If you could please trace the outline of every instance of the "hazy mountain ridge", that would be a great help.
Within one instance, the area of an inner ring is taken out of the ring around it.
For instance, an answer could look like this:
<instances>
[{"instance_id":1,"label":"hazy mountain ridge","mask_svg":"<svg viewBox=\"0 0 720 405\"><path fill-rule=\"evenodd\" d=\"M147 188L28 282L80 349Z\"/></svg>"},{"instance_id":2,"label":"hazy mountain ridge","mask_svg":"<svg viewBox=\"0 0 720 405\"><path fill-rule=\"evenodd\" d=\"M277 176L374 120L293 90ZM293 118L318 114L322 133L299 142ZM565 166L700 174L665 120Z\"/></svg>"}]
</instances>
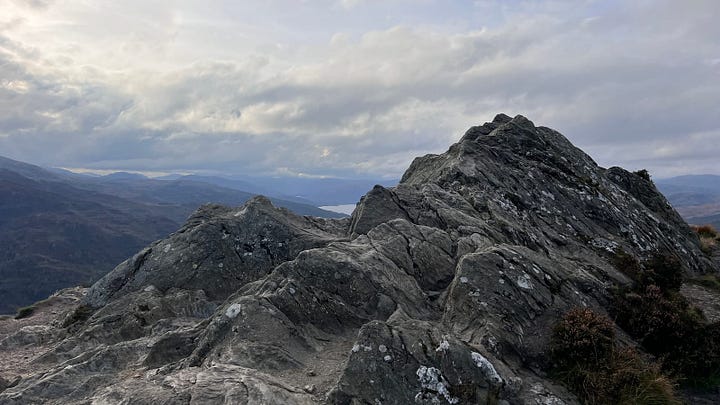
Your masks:
<instances>
[{"instance_id":1,"label":"hazy mountain ridge","mask_svg":"<svg viewBox=\"0 0 720 405\"><path fill-rule=\"evenodd\" d=\"M664 179L660 179L655 181L659 189L667 198L684 218L690 223L698 225L711 224L720 228L720 176L714 175L687 175Z\"/></svg>"},{"instance_id":2,"label":"hazy mountain ridge","mask_svg":"<svg viewBox=\"0 0 720 405\"><path fill-rule=\"evenodd\" d=\"M137 174L119 173L107 176L86 176L64 171L53 171L5 158L0 158L0 298L0 313L12 313L17 307L30 304L61 288L93 282L145 245L174 231L202 204L209 202L237 206L252 198L254 194L200 182L181 179L172 181L153 180ZM339 217L344 215L322 210L312 205L278 199L272 199L275 204L289 208L300 214Z\"/></svg>"},{"instance_id":3,"label":"hazy mountain ridge","mask_svg":"<svg viewBox=\"0 0 720 405\"><path fill-rule=\"evenodd\" d=\"M393 186L397 184L397 179L384 180L370 179L317 178L307 177L287 177L265 176L260 177L246 176L232 176L226 177L216 176L188 175L179 177L172 176L171 178L198 181L238 190L248 191L254 193L317 206L328 206L355 203L362 197L364 191L369 189L378 184L385 186Z\"/></svg>"},{"instance_id":4,"label":"hazy mountain ridge","mask_svg":"<svg viewBox=\"0 0 720 405\"><path fill-rule=\"evenodd\" d=\"M0 283L0 313L12 312L19 306L26 305L44 297L58 289L74 285L90 283L112 268L117 263L147 243L168 234L177 227L177 220L156 208L111 196L79 189L56 179L47 181L30 179L12 171L0 168Z\"/></svg>"}]
</instances>

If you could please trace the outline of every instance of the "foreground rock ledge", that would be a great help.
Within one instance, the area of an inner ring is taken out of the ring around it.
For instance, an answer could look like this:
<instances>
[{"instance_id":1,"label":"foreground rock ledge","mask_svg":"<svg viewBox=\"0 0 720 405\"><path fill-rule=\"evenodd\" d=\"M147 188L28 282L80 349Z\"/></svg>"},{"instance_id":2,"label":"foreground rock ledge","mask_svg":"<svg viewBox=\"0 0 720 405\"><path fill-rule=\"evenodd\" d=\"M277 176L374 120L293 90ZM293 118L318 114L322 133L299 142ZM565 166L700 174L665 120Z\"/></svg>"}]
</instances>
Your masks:
<instances>
[{"instance_id":1,"label":"foreground rock ledge","mask_svg":"<svg viewBox=\"0 0 720 405\"><path fill-rule=\"evenodd\" d=\"M296 216L259 196L238 209L208 205L197 211L179 231L139 252L84 292L79 302L66 299L64 309L44 324L10 328L0 342L0 356L26 356L29 367L4 367L0 374L10 387L0 386L1 404L49 403L76 404L197 404L220 403L257 404L477 404L576 404L577 399L545 376L547 342L552 322L573 306L590 306L602 312L609 299L609 286L630 282L608 263L612 252L619 248L641 257L658 248L674 252L690 275L714 271L699 249L697 238L650 181L620 168L603 169L555 130L536 126L523 116L499 115L490 123L472 128L444 154L417 158L395 188L374 187L360 202L350 219L333 220Z\"/></svg>"}]
</instances>

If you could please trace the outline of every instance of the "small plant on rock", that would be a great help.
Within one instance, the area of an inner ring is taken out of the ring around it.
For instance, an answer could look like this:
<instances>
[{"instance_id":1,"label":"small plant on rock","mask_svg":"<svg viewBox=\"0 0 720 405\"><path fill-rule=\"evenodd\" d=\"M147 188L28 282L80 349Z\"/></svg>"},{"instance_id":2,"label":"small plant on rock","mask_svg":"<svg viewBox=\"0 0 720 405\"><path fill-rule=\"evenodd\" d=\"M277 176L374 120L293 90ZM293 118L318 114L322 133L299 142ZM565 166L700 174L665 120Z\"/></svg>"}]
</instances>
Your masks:
<instances>
[{"instance_id":1,"label":"small plant on rock","mask_svg":"<svg viewBox=\"0 0 720 405\"><path fill-rule=\"evenodd\" d=\"M649 172L645 169L640 169L642 170L635 171L634 174L644 179L644 180L651 181L651 176Z\"/></svg>"},{"instance_id":2,"label":"small plant on rock","mask_svg":"<svg viewBox=\"0 0 720 405\"><path fill-rule=\"evenodd\" d=\"M633 280L637 280L642 269L640 262L632 255L621 249L616 250L612 259L612 264L621 272Z\"/></svg>"},{"instance_id":3,"label":"small plant on rock","mask_svg":"<svg viewBox=\"0 0 720 405\"><path fill-rule=\"evenodd\" d=\"M554 328L551 343L551 350L554 361L560 367L564 369L570 369L580 364L584 365L589 364L598 365L605 362L612 352L615 336L613 323L608 317L600 315L586 308L577 308L568 312Z\"/></svg>"},{"instance_id":4,"label":"small plant on rock","mask_svg":"<svg viewBox=\"0 0 720 405\"><path fill-rule=\"evenodd\" d=\"M15 319L21 319L29 317L33 315L35 310L35 308L32 304L31 306L22 307L18 309L16 315L15 314Z\"/></svg>"}]
</instances>

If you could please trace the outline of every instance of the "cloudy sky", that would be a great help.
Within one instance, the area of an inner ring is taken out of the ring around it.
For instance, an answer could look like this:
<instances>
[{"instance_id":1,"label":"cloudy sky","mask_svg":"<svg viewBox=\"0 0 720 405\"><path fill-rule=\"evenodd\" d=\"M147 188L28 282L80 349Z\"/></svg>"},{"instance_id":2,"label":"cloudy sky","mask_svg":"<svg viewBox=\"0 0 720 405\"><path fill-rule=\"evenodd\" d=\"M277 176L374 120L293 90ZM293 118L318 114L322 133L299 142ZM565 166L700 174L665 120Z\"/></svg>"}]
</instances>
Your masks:
<instances>
[{"instance_id":1,"label":"cloudy sky","mask_svg":"<svg viewBox=\"0 0 720 405\"><path fill-rule=\"evenodd\" d=\"M621 165L630 169L647 168L657 177L689 173L720 173L720 0L531 0L461 1L433 0L153 0L0 0L0 155L38 164L76 168L162 172L182 171L362 177L399 177L414 156L445 151L468 127L491 119L496 113L523 114L538 124L556 128L606 166Z\"/></svg>"}]
</instances>

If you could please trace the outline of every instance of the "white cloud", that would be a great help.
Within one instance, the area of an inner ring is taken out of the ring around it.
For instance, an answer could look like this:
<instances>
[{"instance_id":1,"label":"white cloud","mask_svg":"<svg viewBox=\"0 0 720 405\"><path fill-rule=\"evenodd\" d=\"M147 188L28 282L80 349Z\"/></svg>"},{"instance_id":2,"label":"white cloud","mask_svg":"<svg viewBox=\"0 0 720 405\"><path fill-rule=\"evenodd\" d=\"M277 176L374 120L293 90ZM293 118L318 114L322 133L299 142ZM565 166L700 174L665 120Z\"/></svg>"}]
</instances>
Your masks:
<instances>
[{"instance_id":1,"label":"white cloud","mask_svg":"<svg viewBox=\"0 0 720 405\"><path fill-rule=\"evenodd\" d=\"M645 167L659 175L720 170L713 163L720 144L720 86L719 75L720 29L711 17L720 11L720 3L700 0L681 4L668 1L622 3L596 1L503 2L485 1L463 6L428 0L412 8L405 2L352 2L350 9L278 0L255 4L220 1L202 9L195 2L85 2L61 0L26 7L7 2L5 17L0 17L0 153L37 163L98 169L259 171L358 176L399 176L415 155L445 150L468 127L489 119L497 112L522 113L540 124L555 127L604 164Z\"/></svg>"}]
</instances>

